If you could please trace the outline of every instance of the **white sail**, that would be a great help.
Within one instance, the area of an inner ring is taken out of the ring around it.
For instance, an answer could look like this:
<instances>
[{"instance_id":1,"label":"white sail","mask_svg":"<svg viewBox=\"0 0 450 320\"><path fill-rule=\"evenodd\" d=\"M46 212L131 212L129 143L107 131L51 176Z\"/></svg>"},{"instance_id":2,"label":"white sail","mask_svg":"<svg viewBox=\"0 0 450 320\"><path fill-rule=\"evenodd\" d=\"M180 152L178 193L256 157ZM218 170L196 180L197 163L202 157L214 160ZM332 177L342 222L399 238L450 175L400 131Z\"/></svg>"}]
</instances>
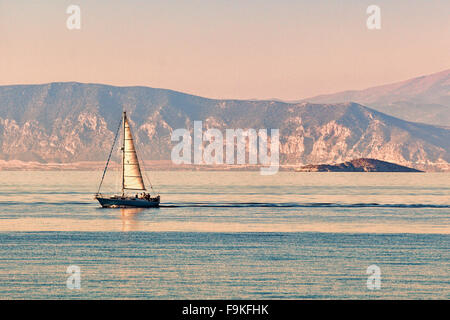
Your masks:
<instances>
[{"instance_id":1,"label":"white sail","mask_svg":"<svg viewBox=\"0 0 450 320\"><path fill-rule=\"evenodd\" d=\"M146 190L144 184L135 148L133 140L132 135L126 114L124 113L124 137L123 164L123 189L142 190Z\"/></svg>"}]
</instances>

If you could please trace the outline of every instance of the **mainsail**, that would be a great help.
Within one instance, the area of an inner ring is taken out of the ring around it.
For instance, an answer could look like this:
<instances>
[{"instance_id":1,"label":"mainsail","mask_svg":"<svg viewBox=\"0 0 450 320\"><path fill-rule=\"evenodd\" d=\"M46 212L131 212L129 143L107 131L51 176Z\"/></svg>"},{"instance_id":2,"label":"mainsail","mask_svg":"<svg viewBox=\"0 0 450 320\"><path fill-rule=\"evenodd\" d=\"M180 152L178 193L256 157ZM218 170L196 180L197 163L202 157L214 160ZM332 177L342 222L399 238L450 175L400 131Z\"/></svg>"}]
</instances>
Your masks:
<instances>
[{"instance_id":1,"label":"mainsail","mask_svg":"<svg viewBox=\"0 0 450 320\"><path fill-rule=\"evenodd\" d=\"M123 179L123 189L140 190L146 190L143 180L133 140L132 135L127 117L124 111L123 118L124 133L123 150L123 161L122 165Z\"/></svg>"}]
</instances>

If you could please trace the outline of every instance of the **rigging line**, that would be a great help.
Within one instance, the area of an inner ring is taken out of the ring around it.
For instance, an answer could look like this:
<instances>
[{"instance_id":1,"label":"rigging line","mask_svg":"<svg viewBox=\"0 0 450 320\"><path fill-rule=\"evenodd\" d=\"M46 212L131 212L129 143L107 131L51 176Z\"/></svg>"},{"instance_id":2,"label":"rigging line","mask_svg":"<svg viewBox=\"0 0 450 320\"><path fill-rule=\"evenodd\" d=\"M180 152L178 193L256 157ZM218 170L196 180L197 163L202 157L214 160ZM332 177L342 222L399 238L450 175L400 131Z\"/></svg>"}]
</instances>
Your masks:
<instances>
[{"instance_id":1,"label":"rigging line","mask_svg":"<svg viewBox=\"0 0 450 320\"><path fill-rule=\"evenodd\" d=\"M148 176L144 168L144 174L146 177L150 185L152 191L155 193L159 195L159 191L154 189L153 185L152 185L151 181Z\"/></svg>"},{"instance_id":2,"label":"rigging line","mask_svg":"<svg viewBox=\"0 0 450 320\"><path fill-rule=\"evenodd\" d=\"M148 176L145 170L144 169L144 173L148 181L153 192L157 194L158 196L159 194L159 190L154 188L149 177Z\"/></svg>"},{"instance_id":3,"label":"rigging line","mask_svg":"<svg viewBox=\"0 0 450 320\"><path fill-rule=\"evenodd\" d=\"M114 140L106 163L102 177L100 184L98 188L97 194L99 194L104 178L107 170L114 147L115 144L119 133L122 121L122 118L119 123L118 128L116 132Z\"/></svg>"},{"instance_id":4,"label":"rigging line","mask_svg":"<svg viewBox=\"0 0 450 320\"><path fill-rule=\"evenodd\" d=\"M156 193L150 179L149 178L146 172L145 167L145 163L143 159L142 160L142 164L143 166L141 171L143 171L145 177L149 184L152 191ZM139 146L136 140L136 143L135 148L136 148L138 153L142 155L142 153L143 155L140 144ZM139 159L138 157L138 161L139 163ZM142 175L142 172L141 173Z\"/></svg>"},{"instance_id":5,"label":"rigging line","mask_svg":"<svg viewBox=\"0 0 450 320\"><path fill-rule=\"evenodd\" d=\"M155 190L155 188L154 188L150 179L145 169L145 166L144 168L144 174L146 178L150 185L151 189L155 194L159 195L159 190ZM143 163L144 165L144 162Z\"/></svg>"},{"instance_id":6,"label":"rigging line","mask_svg":"<svg viewBox=\"0 0 450 320\"><path fill-rule=\"evenodd\" d=\"M159 190L155 190L149 177L147 174L145 167L145 163L143 159L142 158L142 163L143 167L142 167L144 175L149 184L151 189L154 193L159 195ZM135 148L138 154L142 155L143 154L141 146L136 140ZM138 160L139 162L139 157Z\"/></svg>"}]
</instances>

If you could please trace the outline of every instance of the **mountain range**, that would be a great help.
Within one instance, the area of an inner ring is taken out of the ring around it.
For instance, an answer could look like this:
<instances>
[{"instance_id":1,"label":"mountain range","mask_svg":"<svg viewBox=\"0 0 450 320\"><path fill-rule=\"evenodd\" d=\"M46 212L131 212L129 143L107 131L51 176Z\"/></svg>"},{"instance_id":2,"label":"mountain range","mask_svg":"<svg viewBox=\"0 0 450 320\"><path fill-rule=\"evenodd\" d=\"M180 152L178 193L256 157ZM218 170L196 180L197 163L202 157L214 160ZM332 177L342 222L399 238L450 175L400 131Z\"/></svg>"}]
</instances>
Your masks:
<instances>
[{"instance_id":1,"label":"mountain range","mask_svg":"<svg viewBox=\"0 0 450 320\"><path fill-rule=\"evenodd\" d=\"M343 162L358 158L373 158L426 170L449 170L450 156L450 131L449 127L406 121L383 113L355 102L324 103L267 101L210 99L169 90L144 87L118 87L106 85L68 82L37 85L0 86L0 160L0 164L16 160L46 163L69 163L83 161L106 161L123 110L127 110L141 157L146 160L169 160L172 147L177 144L170 139L172 131L178 128L192 129L194 120L202 120L204 129L217 128L221 130L237 128L280 129L280 160L283 165L299 165Z\"/></svg>"},{"instance_id":2,"label":"mountain range","mask_svg":"<svg viewBox=\"0 0 450 320\"><path fill-rule=\"evenodd\" d=\"M450 126L450 69L441 72L423 76L400 82L370 88L363 90L345 91L333 94L321 95L303 100L314 103L333 103L356 102L393 116L410 121L427 123L433 125Z\"/></svg>"}]
</instances>

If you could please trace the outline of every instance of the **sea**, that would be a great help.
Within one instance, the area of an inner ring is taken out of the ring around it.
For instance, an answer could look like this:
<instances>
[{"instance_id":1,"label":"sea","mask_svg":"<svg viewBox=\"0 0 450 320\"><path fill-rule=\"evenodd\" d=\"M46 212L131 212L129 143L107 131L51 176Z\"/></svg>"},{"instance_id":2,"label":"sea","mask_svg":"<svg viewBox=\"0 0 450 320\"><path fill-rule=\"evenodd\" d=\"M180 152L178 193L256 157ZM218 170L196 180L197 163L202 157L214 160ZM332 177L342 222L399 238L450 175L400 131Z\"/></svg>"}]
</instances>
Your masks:
<instances>
[{"instance_id":1,"label":"sea","mask_svg":"<svg viewBox=\"0 0 450 320\"><path fill-rule=\"evenodd\" d=\"M155 191L161 194L161 207L146 209L103 209L94 198L103 172L91 171L0 171L0 299L450 299L450 173L324 173L280 172L274 175L264 176L257 171L168 171L146 172ZM100 191L105 194L120 190L120 179L115 172L108 173Z\"/></svg>"}]
</instances>

